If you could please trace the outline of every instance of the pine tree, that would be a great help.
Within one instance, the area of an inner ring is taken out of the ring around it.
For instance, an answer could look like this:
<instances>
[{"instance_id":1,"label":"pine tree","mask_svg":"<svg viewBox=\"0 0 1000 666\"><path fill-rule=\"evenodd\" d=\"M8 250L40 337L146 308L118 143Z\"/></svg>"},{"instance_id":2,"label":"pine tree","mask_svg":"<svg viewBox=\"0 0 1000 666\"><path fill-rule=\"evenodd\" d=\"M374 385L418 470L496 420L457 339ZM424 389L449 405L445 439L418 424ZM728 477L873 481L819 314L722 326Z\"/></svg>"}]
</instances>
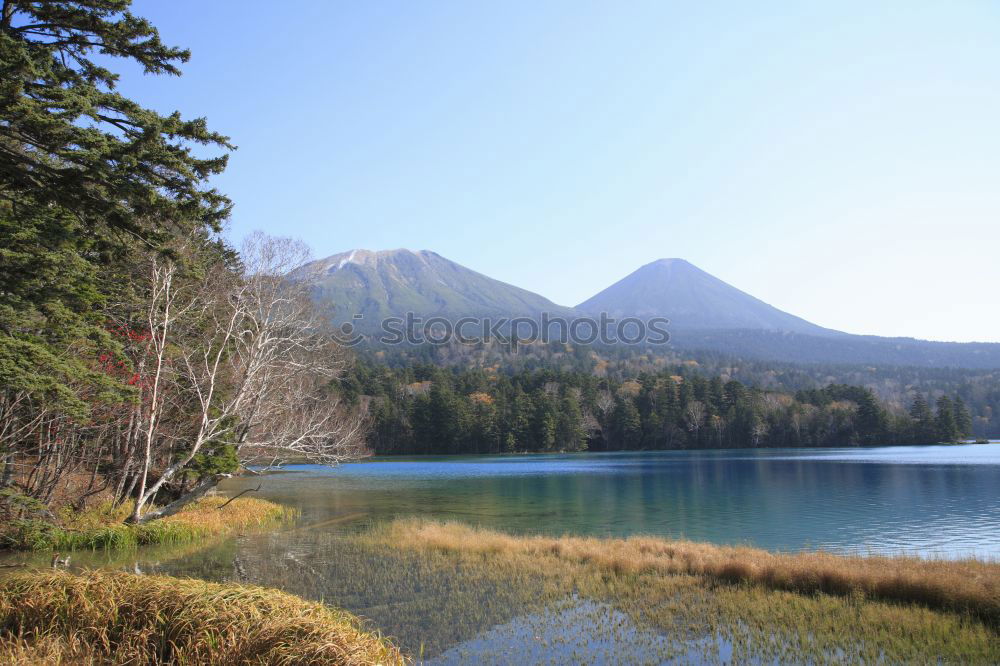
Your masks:
<instances>
[{"instance_id":1,"label":"pine tree","mask_svg":"<svg viewBox=\"0 0 1000 666\"><path fill-rule=\"evenodd\" d=\"M935 420L936 433L938 441L953 442L958 439L958 431L954 414L952 401L946 396L941 396L936 402L937 413Z\"/></svg>"},{"instance_id":2,"label":"pine tree","mask_svg":"<svg viewBox=\"0 0 1000 666\"><path fill-rule=\"evenodd\" d=\"M513 392L505 413L505 422L503 426L504 434L503 439L506 452L513 452L519 450L527 450L531 448L532 437L530 416L535 409L530 396L522 391L518 385Z\"/></svg>"},{"instance_id":3,"label":"pine tree","mask_svg":"<svg viewBox=\"0 0 1000 666\"><path fill-rule=\"evenodd\" d=\"M25 209L16 218L9 202L0 201L0 238L4 239L0 252L0 387L7 391L43 398L68 414L84 416L90 407L80 394L98 391L119 391L106 375L93 369L98 347L109 351L118 347L105 329L101 309L106 297L99 285L101 274L99 267L87 259L93 251L92 243L74 239L83 231L79 222L66 212L55 209L44 211ZM73 346L77 353L66 353Z\"/></svg>"},{"instance_id":4,"label":"pine tree","mask_svg":"<svg viewBox=\"0 0 1000 666\"><path fill-rule=\"evenodd\" d=\"M473 401L469 416L471 423L467 449L463 452L470 453L498 453L500 449L499 435L497 425L496 410L494 404L481 399L477 399Z\"/></svg>"},{"instance_id":5,"label":"pine tree","mask_svg":"<svg viewBox=\"0 0 1000 666\"><path fill-rule=\"evenodd\" d=\"M973 433L973 419L971 414L964 402L960 397L955 397L953 404L953 409L954 413L956 430L958 438L963 438L970 437Z\"/></svg>"},{"instance_id":6,"label":"pine tree","mask_svg":"<svg viewBox=\"0 0 1000 666\"><path fill-rule=\"evenodd\" d=\"M578 400L568 393L560 400L556 434L556 444L558 448L570 451L577 451L586 448L586 434L583 427L583 419Z\"/></svg>"},{"instance_id":7,"label":"pine tree","mask_svg":"<svg viewBox=\"0 0 1000 666\"><path fill-rule=\"evenodd\" d=\"M638 449L642 440L642 427L641 418L637 409L630 399L618 397L612 419L613 423L613 435L619 449Z\"/></svg>"},{"instance_id":8,"label":"pine tree","mask_svg":"<svg viewBox=\"0 0 1000 666\"><path fill-rule=\"evenodd\" d=\"M531 422L531 430L534 450L550 450L555 448L558 422L556 409L551 397L546 394L544 390L540 389L532 394L532 399L534 406Z\"/></svg>"},{"instance_id":9,"label":"pine tree","mask_svg":"<svg viewBox=\"0 0 1000 666\"><path fill-rule=\"evenodd\" d=\"M708 394L709 404L712 408L713 413L719 414L724 413L726 407L725 390L721 377L713 377L709 385L709 390Z\"/></svg>"},{"instance_id":10,"label":"pine tree","mask_svg":"<svg viewBox=\"0 0 1000 666\"><path fill-rule=\"evenodd\" d=\"M857 393L855 398L858 406L857 423L856 429L860 443L865 444L877 444L883 439L888 419L884 410L877 402L873 394L868 389L863 389Z\"/></svg>"},{"instance_id":11,"label":"pine tree","mask_svg":"<svg viewBox=\"0 0 1000 666\"><path fill-rule=\"evenodd\" d=\"M910 408L910 416L913 421L913 438L916 443L927 443L931 441L935 438L935 428L934 417L929 405L924 397L921 393L917 393Z\"/></svg>"},{"instance_id":12,"label":"pine tree","mask_svg":"<svg viewBox=\"0 0 1000 666\"><path fill-rule=\"evenodd\" d=\"M200 158L190 151L191 143L232 149L227 138L209 130L204 119L184 120L178 112L164 117L116 91L118 75L104 66L108 56L137 63L148 74L181 75L178 66L190 57L189 51L164 45L154 25L128 12L131 0L81 0L66 2L5 1L0 19L0 168L5 199L18 201L18 207L55 207L66 210L92 228L108 227L150 239L189 222L217 229L232 208L228 198L203 185L206 178L225 169L227 155ZM101 64L92 58L101 53Z\"/></svg>"}]
</instances>

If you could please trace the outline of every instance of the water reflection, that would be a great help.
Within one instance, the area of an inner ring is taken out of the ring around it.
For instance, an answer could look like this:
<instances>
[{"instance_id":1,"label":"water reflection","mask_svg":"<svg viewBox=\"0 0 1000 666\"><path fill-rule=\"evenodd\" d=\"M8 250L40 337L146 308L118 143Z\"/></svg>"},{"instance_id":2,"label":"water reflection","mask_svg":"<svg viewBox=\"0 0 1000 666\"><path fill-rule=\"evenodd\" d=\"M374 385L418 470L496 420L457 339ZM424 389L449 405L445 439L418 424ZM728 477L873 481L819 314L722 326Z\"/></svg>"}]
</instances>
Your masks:
<instances>
[{"instance_id":1,"label":"water reflection","mask_svg":"<svg viewBox=\"0 0 1000 666\"><path fill-rule=\"evenodd\" d=\"M608 604L571 597L540 612L520 616L507 623L493 627L472 639L454 646L425 662L429 666L448 666L462 664L494 664L501 665L515 663L535 664L554 663L578 664L639 663L655 664L731 663L733 650L730 642L720 637L712 637L692 643L678 643L665 634L638 627L629 616Z\"/></svg>"},{"instance_id":2,"label":"water reflection","mask_svg":"<svg viewBox=\"0 0 1000 666\"><path fill-rule=\"evenodd\" d=\"M387 519L410 515L457 520L522 533L621 535L648 533L724 543L745 542L780 551L820 547L834 550L913 551L949 556L974 553L984 557L1000 558L1000 446L970 446L850 450L687 452L492 458L444 458L355 464L334 470L305 466L263 477L260 495L302 509L302 518L293 526L206 543L125 551L74 552L73 567L100 567L266 585L342 607L362 616L408 652L442 663L510 663L511 654L527 655L526 661L576 662L609 654L619 663L762 660L745 646L738 658L724 635L663 633L634 623L633 616L601 600L575 598L575 591L538 574L517 569L462 565L443 556L376 547L348 537ZM221 490L233 493L262 481L257 478L228 480ZM45 566L47 554L18 556L34 566Z\"/></svg>"},{"instance_id":3,"label":"water reflection","mask_svg":"<svg viewBox=\"0 0 1000 666\"><path fill-rule=\"evenodd\" d=\"M352 514L371 521L411 515L457 520L518 533L579 534L615 536L643 533L721 543L747 543L774 550L821 548L837 551L907 552L950 557L972 555L994 558L1000 556L1000 445L855 449L679 452L467 458L462 457L370 462L331 470L303 465L265 478L263 495L300 507L307 522ZM237 479L225 486L236 491L249 481Z\"/></svg>"}]
</instances>

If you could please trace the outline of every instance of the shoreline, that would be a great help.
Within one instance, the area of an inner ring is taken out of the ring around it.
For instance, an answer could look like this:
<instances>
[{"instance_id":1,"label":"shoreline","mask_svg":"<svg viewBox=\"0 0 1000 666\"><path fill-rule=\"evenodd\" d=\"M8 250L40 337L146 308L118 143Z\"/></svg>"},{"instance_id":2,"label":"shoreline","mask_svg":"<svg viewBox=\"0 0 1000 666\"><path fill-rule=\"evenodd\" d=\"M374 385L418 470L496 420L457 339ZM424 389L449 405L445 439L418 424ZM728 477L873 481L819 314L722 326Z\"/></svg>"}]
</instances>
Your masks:
<instances>
[{"instance_id":1,"label":"shoreline","mask_svg":"<svg viewBox=\"0 0 1000 666\"><path fill-rule=\"evenodd\" d=\"M664 650L705 649L710 661L714 644L732 645L740 660L821 661L842 650L846 660L867 660L877 654L891 661L911 661L933 653L946 661L995 662L1000 655L1000 563L973 560L935 560L882 556L844 556L820 552L788 553L639 536L624 538L521 536L449 522L402 518L340 539L353 558L343 564L372 584L384 587L388 604L402 603L411 623L395 645L365 627L397 624L364 624L351 614L273 588L98 569L74 573L37 569L0 576L0 660L12 663L61 663L74 658L113 661L119 654L145 654L136 663L153 663L164 656L141 651L163 643L166 631L192 663L211 663L215 644L237 651L297 650L293 663L325 663L331 654L309 661L316 636L340 636L339 650L360 654L381 649L379 663L405 663L405 652L429 658L455 644L420 627L427 613L462 616L470 611L464 593L454 598L455 585L504 589L510 608L496 617L501 623L576 599L624 615L630 628L604 626L599 616L555 628L568 634L595 630L626 641L618 632L640 630L665 637ZM187 608L200 607L198 618L176 628L149 624L164 607ZM106 612L78 627L73 619L97 608L127 607L137 610L128 627L101 623L126 621ZM297 622L271 627L274 603L309 619L307 632ZM95 655L80 651L102 644L110 651ZM332 602L352 607L349 590ZM36 614L29 619L17 614L30 605ZM411 579L412 566L424 572L419 579ZM192 634L213 636L210 646ZM294 591L310 598L315 593L293 587ZM101 631L118 640L102 643ZM364 563L382 560L372 572ZM133 596L152 606L136 607Z\"/></svg>"},{"instance_id":2,"label":"shoreline","mask_svg":"<svg viewBox=\"0 0 1000 666\"><path fill-rule=\"evenodd\" d=\"M885 448L925 448L941 446L948 447L970 445L993 445L1000 444L1000 439L989 439L986 443L975 441L926 443L854 445L814 447L753 447L697 448L642 449L586 450L522 451L491 453L435 453L413 454L387 454L375 455L345 464L363 464L394 461L399 462L446 458L509 458L552 455L612 455L642 453L669 453L771 451L790 450L805 451L854 450L869 450ZM289 461L284 466L307 465L314 465L307 462Z\"/></svg>"},{"instance_id":3,"label":"shoreline","mask_svg":"<svg viewBox=\"0 0 1000 666\"><path fill-rule=\"evenodd\" d=\"M142 524L125 524L124 520L131 508L128 503L115 507L103 505L81 512L60 512L59 520L21 519L10 521L0 533L0 552L35 551L64 551L133 548L150 545L191 543L244 530L270 527L295 518L298 514L297 510L263 499L242 496L227 503L227 498L221 495L211 495L193 502L177 514Z\"/></svg>"}]
</instances>

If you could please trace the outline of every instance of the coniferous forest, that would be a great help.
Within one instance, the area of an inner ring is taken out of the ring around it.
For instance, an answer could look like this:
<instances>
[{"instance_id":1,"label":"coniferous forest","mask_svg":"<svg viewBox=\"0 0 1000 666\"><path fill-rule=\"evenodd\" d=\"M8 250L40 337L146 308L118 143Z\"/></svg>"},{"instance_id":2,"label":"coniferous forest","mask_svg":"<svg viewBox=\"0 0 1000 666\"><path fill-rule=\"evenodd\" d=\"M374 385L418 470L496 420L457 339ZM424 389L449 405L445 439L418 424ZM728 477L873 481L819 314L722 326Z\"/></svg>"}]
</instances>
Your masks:
<instances>
[{"instance_id":1,"label":"coniferous forest","mask_svg":"<svg viewBox=\"0 0 1000 666\"><path fill-rule=\"evenodd\" d=\"M958 441L971 433L971 414L960 397L940 396L931 404L919 393L907 410L890 410L867 388L836 384L792 393L762 390L719 376L709 378L679 369L640 374L631 379L610 380L579 371L525 370L510 374L420 366L396 369L360 363L342 379L343 389L352 401L366 401L371 422L369 443L378 454L460 454L559 451L655 450L708 448L856 446Z\"/></svg>"},{"instance_id":2,"label":"coniferous forest","mask_svg":"<svg viewBox=\"0 0 1000 666\"><path fill-rule=\"evenodd\" d=\"M952 367L927 367L879 365L812 363L808 364L750 358L733 353L633 345L564 345L559 342L541 342L520 346L514 354L496 344L405 345L393 347L354 347L355 354L366 363L377 365L386 364L399 370L408 366L432 365L450 368L454 370L484 368L496 373L515 374L527 371L553 370L563 373L582 373L619 383L647 374L699 375L707 379L719 376L772 392L793 394L834 384L844 384L867 388L887 410L897 413L908 412L919 394L933 406L942 395L952 399L960 398L972 415L972 435L977 438L994 438L1000 436L1000 371Z\"/></svg>"}]
</instances>

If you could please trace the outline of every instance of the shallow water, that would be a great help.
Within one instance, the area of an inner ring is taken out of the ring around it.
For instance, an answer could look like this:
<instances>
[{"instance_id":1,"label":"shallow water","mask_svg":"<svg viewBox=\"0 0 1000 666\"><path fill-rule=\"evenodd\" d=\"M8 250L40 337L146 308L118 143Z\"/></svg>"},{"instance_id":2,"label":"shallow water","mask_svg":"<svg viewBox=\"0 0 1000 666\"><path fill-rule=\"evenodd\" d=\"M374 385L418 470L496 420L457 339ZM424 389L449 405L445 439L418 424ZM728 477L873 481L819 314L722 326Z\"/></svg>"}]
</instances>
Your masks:
<instances>
[{"instance_id":1,"label":"shallow water","mask_svg":"<svg viewBox=\"0 0 1000 666\"><path fill-rule=\"evenodd\" d=\"M449 519L521 533L620 535L643 533L722 543L746 543L777 550L824 548L837 551L911 552L951 558L970 554L1000 560L1000 445L746 451L714 451L433 458L381 460L328 469L302 465L260 477L227 480L220 489L228 494L261 484L260 496L300 508L303 516L293 526L200 544L142 549L138 552L74 552L73 567L102 567L268 585L357 612L411 654L438 663L510 663L514 653L525 663L686 663L731 661L733 646L721 635L679 637L636 625L630 617L603 601L545 595L545 579L462 565L396 549L375 548L348 537L384 520L407 516ZM34 564L43 564L46 555L23 556ZM777 663L767 655L758 662Z\"/></svg>"},{"instance_id":2,"label":"shallow water","mask_svg":"<svg viewBox=\"0 0 1000 666\"><path fill-rule=\"evenodd\" d=\"M619 536L641 533L720 543L745 543L773 550L825 549L840 552L915 553L935 556L1000 558L1000 444L980 445L827 449L787 449L387 459L329 469L301 465L264 478L262 495L301 508L305 523L341 518L328 529L410 515L455 520L514 532ZM229 492L258 484L258 479L236 479L222 487Z\"/></svg>"},{"instance_id":3,"label":"shallow water","mask_svg":"<svg viewBox=\"0 0 1000 666\"><path fill-rule=\"evenodd\" d=\"M502 665L516 663L540 664L545 663L600 664L625 663L731 663L733 648L725 639L714 637L683 648L662 633L637 627L630 617L608 604L571 598L542 611L518 617L507 623L495 626L471 639L454 646L425 662L429 666L450 666L469 663Z\"/></svg>"}]
</instances>

